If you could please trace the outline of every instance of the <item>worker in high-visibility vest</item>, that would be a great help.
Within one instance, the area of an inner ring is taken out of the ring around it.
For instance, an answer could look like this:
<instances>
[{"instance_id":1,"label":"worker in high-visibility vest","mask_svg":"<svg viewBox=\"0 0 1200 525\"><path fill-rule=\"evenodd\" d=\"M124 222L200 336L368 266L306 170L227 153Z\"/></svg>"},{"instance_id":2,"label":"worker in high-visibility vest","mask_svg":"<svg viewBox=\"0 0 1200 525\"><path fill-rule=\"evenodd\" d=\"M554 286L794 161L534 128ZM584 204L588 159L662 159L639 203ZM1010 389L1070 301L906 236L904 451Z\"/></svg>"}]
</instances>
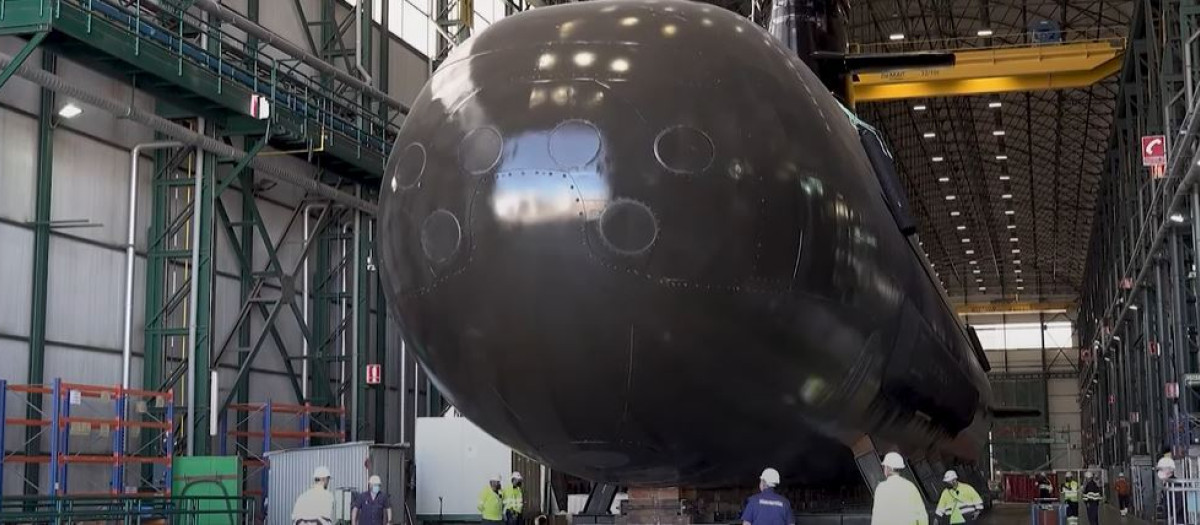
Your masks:
<instances>
[{"instance_id":1,"label":"worker in high-visibility vest","mask_svg":"<svg viewBox=\"0 0 1200 525\"><path fill-rule=\"evenodd\" d=\"M511 476L511 485L502 489L501 494L504 513L504 521L506 525L516 525L520 523L523 511L523 492L521 487L523 482L523 476L518 472L513 472Z\"/></svg>"},{"instance_id":2,"label":"worker in high-visibility vest","mask_svg":"<svg viewBox=\"0 0 1200 525\"><path fill-rule=\"evenodd\" d=\"M1078 481L1074 479L1072 471L1065 474L1065 480L1061 487L1061 492L1062 498L1066 505L1067 519L1068 525L1076 525L1078 522L1078 511L1080 495L1080 485Z\"/></svg>"},{"instance_id":3,"label":"worker in high-visibility vest","mask_svg":"<svg viewBox=\"0 0 1200 525\"><path fill-rule=\"evenodd\" d=\"M942 492L937 506L936 513L939 518L948 518L951 525L963 524L975 521L983 511L984 506L982 498L974 488L967 484L959 481L956 471L948 470L945 474L943 480L947 486Z\"/></svg>"},{"instance_id":4,"label":"worker in high-visibility vest","mask_svg":"<svg viewBox=\"0 0 1200 525\"><path fill-rule=\"evenodd\" d=\"M479 499L477 509L480 513L482 523L492 525L498 525L503 523L503 508L500 494L501 484L501 479L500 475L495 475L489 481L489 485L482 490Z\"/></svg>"},{"instance_id":5,"label":"worker in high-visibility vest","mask_svg":"<svg viewBox=\"0 0 1200 525\"><path fill-rule=\"evenodd\" d=\"M1053 486L1048 477L1043 473L1038 473L1036 477L1036 482L1039 493L1039 499L1049 499L1053 498Z\"/></svg>"},{"instance_id":6,"label":"worker in high-visibility vest","mask_svg":"<svg viewBox=\"0 0 1200 525\"><path fill-rule=\"evenodd\" d=\"M882 464L885 480L878 485L875 491L871 525L928 525L928 513L923 499L915 485L899 473L906 467L903 458L897 453L891 452L886 454Z\"/></svg>"},{"instance_id":7,"label":"worker in high-visibility vest","mask_svg":"<svg viewBox=\"0 0 1200 525\"><path fill-rule=\"evenodd\" d=\"M1087 512L1089 525L1097 525L1099 522L1099 506L1102 501L1103 497L1100 487L1092 472L1089 471L1085 473L1086 484L1083 489L1083 498Z\"/></svg>"}]
</instances>

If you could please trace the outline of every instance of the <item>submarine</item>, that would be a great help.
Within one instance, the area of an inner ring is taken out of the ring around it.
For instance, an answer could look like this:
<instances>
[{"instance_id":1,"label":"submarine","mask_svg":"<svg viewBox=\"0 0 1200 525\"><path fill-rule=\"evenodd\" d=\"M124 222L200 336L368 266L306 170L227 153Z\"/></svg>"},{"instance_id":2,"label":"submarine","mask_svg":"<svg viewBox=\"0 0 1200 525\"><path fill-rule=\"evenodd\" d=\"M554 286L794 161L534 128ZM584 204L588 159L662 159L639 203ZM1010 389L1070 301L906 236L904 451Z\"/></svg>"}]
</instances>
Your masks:
<instances>
[{"instance_id":1,"label":"submarine","mask_svg":"<svg viewBox=\"0 0 1200 525\"><path fill-rule=\"evenodd\" d=\"M376 252L390 311L434 385L464 416L509 446L553 468L591 481L647 486L746 484L767 466L779 468L788 484L818 484L856 476L857 448L865 440L878 455L894 450L926 465L981 467L991 416L987 361L972 332L958 319L919 247L887 154L834 96L847 73L811 53L799 55L758 25L717 6L682 0L595 0L541 8L506 17L452 50L416 98L393 147L382 182ZM809 32L808 48L828 48L838 31L826 26Z\"/></svg>"}]
</instances>

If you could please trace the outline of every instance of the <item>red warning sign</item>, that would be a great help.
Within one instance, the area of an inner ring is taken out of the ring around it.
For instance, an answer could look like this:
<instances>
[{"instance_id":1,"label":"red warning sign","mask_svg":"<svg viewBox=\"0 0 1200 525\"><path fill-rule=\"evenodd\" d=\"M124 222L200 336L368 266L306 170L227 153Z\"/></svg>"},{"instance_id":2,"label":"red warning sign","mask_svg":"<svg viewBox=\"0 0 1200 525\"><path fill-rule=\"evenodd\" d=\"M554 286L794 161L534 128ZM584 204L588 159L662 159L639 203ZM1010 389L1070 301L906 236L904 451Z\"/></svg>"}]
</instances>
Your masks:
<instances>
[{"instance_id":1,"label":"red warning sign","mask_svg":"<svg viewBox=\"0 0 1200 525\"><path fill-rule=\"evenodd\" d=\"M382 370L380 364L368 364L366 367L366 383L369 385L377 385L381 383Z\"/></svg>"},{"instance_id":2,"label":"red warning sign","mask_svg":"<svg viewBox=\"0 0 1200 525\"><path fill-rule=\"evenodd\" d=\"M1143 164L1145 166L1165 166L1167 154L1165 135L1156 135L1154 136L1145 136L1141 137L1141 149Z\"/></svg>"}]
</instances>

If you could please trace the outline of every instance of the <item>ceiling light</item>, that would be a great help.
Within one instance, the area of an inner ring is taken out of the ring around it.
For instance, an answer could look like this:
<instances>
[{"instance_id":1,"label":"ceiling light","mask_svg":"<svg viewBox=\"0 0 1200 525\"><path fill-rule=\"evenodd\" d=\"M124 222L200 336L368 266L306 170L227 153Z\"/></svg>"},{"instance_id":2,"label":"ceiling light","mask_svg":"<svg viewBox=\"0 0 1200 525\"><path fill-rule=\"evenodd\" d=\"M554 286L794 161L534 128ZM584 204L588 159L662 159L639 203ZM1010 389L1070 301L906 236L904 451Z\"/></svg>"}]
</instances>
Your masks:
<instances>
[{"instance_id":1,"label":"ceiling light","mask_svg":"<svg viewBox=\"0 0 1200 525\"><path fill-rule=\"evenodd\" d=\"M625 72L629 70L630 65L627 59L619 58L612 61L610 65L610 69L615 72Z\"/></svg>"},{"instance_id":2,"label":"ceiling light","mask_svg":"<svg viewBox=\"0 0 1200 525\"><path fill-rule=\"evenodd\" d=\"M893 41L899 41L904 39L905 35L902 33L894 33L889 35L889 39Z\"/></svg>"},{"instance_id":3,"label":"ceiling light","mask_svg":"<svg viewBox=\"0 0 1200 525\"><path fill-rule=\"evenodd\" d=\"M970 243L970 239L968 238L964 238L960 241L963 243Z\"/></svg>"},{"instance_id":4,"label":"ceiling light","mask_svg":"<svg viewBox=\"0 0 1200 525\"><path fill-rule=\"evenodd\" d=\"M993 31L989 29L982 29L978 31L977 32L977 36L982 37L988 37L993 35Z\"/></svg>"},{"instance_id":5,"label":"ceiling light","mask_svg":"<svg viewBox=\"0 0 1200 525\"><path fill-rule=\"evenodd\" d=\"M1014 266L1015 265L1019 265L1021 264L1021 260L1017 259L1013 261Z\"/></svg>"},{"instance_id":6,"label":"ceiling light","mask_svg":"<svg viewBox=\"0 0 1200 525\"><path fill-rule=\"evenodd\" d=\"M988 107L991 108L995 109L996 108L1000 108L1002 105L1002 103L998 101L993 101L988 104Z\"/></svg>"},{"instance_id":7,"label":"ceiling light","mask_svg":"<svg viewBox=\"0 0 1200 525\"><path fill-rule=\"evenodd\" d=\"M996 155L995 158L998 161L1004 161L1008 159L1008 156L1006 155Z\"/></svg>"},{"instance_id":8,"label":"ceiling light","mask_svg":"<svg viewBox=\"0 0 1200 525\"><path fill-rule=\"evenodd\" d=\"M945 200L951 201L956 199L956 196L954 195L946 195L945 198Z\"/></svg>"},{"instance_id":9,"label":"ceiling light","mask_svg":"<svg viewBox=\"0 0 1200 525\"><path fill-rule=\"evenodd\" d=\"M1005 210L1004 213L1005 215L1009 215L1010 216L1015 214L1015 211L1013 210Z\"/></svg>"},{"instance_id":10,"label":"ceiling light","mask_svg":"<svg viewBox=\"0 0 1200 525\"><path fill-rule=\"evenodd\" d=\"M966 226L964 225L960 225L955 228L959 231L962 231L966 229Z\"/></svg>"},{"instance_id":11,"label":"ceiling light","mask_svg":"<svg viewBox=\"0 0 1200 525\"><path fill-rule=\"evenodd\" d=\"M961 215L959 211L951 211L950 214L951 217L957 217Z\"/></svg>"},{"instance_id":12,"label":"ceiling light","mask_svg":"<svg viewBox=\"0 0 1200 525\"><path fill-rule=\"evenodd\" d=\"M978 283L982 283L983 281L983 279L981 278L977 278L976 281Z\"/></svg>"},{"instance_id":13,"label":"ceiling light","mask_svg":"<svg viewBox=\"0 0 1200 525\"><path fill-rule=\"evenodd\" d=\"M1014 254L1018 254L1020 253L1020 249L1013 249L1012 252Z\"/></svg>"},{"instance_id":14,"label":"ceiling light","mask_svg":"<svg viewBox=\"0 0 1200 525\"><path fill-rule=\"evenodd\" d=\"M580 67L587 67L593 64L596 57L594 53L588 52L579 52L574 55L573 60L576 65Z\"/></svg>"},{"instance_id":15,"label":"ceiling light","mask_svg":"<svg viewBox=\"0 0 1200 525\"><path fill-rule=\"evenodd\" d=\"M994 130L992 133L993 136L1003 136L1007 133L1003 130Z\"/></svg>"},{"instance_id":16,"label":"ceiling light","mask_svg":"<svg viewBox=\"0 0 1200 525\"><path fill-rule=\"evenodd\" d=\"M925 132L924 134L923 132L923 137L927 139L936 137L936 133L934 132Z\"/></svg>"},{"instance_id":17,"label":"ceiling light","mask_svg":"<svg viewBox=\"0 0 1200 525\"><path fill-rule=\"evenodd\" d=\"M1023 279L1019 277L1018 276L1015 280L1015 282L1020 283L1024 282L1023 281ZM1019 271L1018 272L1019 274Z\"/></svg>"},{"instance_id":18,"label":"ceiling light","mask_svg":"<svg viewBox=\"0 0 1200 525\"><path fill-rule=\"evenodd\" d=\"M972 250L969 249L965 251L966 256L967 255L974 255L976 251Z\"/></svg>"},{"instance_id":19,"label":"ceiling light","mask_svg":"<svg viewBox=\"0 0 1200 525\"><path fill-rule=\"evenodd\" d=\"M930 159L934 162L940 162L944 161L944 157L940 156L935 156Z\"/></svg>"},{"instance_id":20,"label":"ceiling light","mask_svg":"<svg viewBox=\"0 0 1200 525\"><path fill-rule=\"evenodd\" d=\"M1016 225L1014 224L1008 224L1007 227L1007 229L1016 229Z\"/></svg>"},{"instance_id":21,"label":"ceiling light","mask_svg":"<svg viewBox=\"0 0 1200 525\"><path fill-rule=\"evenodd\" d=\"M923 104L913 105L913 110L916 111L925 111L927 108L927 106Z\"/></svg>"},{"instance_id":22,"label":"ceiling light","mask_svg":"<svg viewBox=\"0 0 1200 525\"><path fill-rule=\"evenodd\" d=\"M1018 238L1014 237L1010 237L1012 238L1009 238L1009 242L1018 242Z\"/></svg>"},{"instance_id":23,"label":"ceiling light","mask_svg":"<svg viewBox=\"0 0 1200 525\"><path fill-rule=\"evenodd\" d=\"M938 181L943 183L948 182L950 181L949 177L940 177L939 176Z\"/></svg>"},{"instance_id":24,"label":"ceiling light","mask_svg":"<svg viewBox=\"0 0 1200 525\"><path fill-rule=\"evenodd\" d=\"M71 119L80 115L83 111L81 108L73 103L68 103L59 110L58 115L63 118L67 119Z\"/></svg>"},{"instance_id":25,"label":"ceiling light","mask_svg":"<svg viewBox=\"0 0 1200 525\"><path fill-rule=\"evenodd\" d=\"M981 272L982 271L978 269L974 269L973 272L975 274L980 274Z\"/></svg>"},{"instance_id":26,"label":"ceiling light","mask_svg":"<svg viewBox=\"0 0 1200 525\"><path fill-rule=\"evenodd\" d=\"M979 287L979 291L982 292L984 292L988 289L985 287Z\"/></svg>"},{"instance_id":27,"label":"ceiling light","mask_svg":"<svg viewBox=\"0 0 1200 525\"><path fill-rule=\"evenodd\" d=\"M1012 194L1002 194L1002 199L1010 199L1012 198Z\"/></svg>"},{"instance_id":28,"label":"ceiling light","mask_svg":"<svg viewBox=\"0 0 1200 525\"><path fill-rule=\"evenodd\" d=\"M968 264L972 265L976 265L977 263L977 261L976 260L972 260L968 262L970 263Z\"/></svg>"},{"instance_id":29,"label":"ceiling light","mask_svg":"<svg viewBox=\"0 0 1200 525\"><path fill-rule=\"evenodd\" d=\"M1023 286L1019 286L1018 285L1017 290L1022 291L1025 289Z\"/></svg>"},{"instance_id":30,"label":"ceiling light","mask_svg":"<svg viewBox=\"0 0 1200 525\"><path fill-rule=\"evenodd\" d=\"M999 180L1003 181L1007 181L1011 180L1011 177L1007 175L1001 175L1000 177L999 175Z\"/></svg>"},{"instance_id":31,"label":"ceiling light","mask_svg":"<svg viewBox=\"0 0 1200 525\"><path fill-rule=\"evenodd\" d=\"M1184 222L1184 218L1181 214L1177 213L1170 215L1170 220L1177 223L1181 223Z\"/></svg>"},{"instance_id":32,"label":"ceiling light","mask_svg":"<svg viewBox=\"0 0 1200 525\"><path fill-rule=\"evenodd\" d=\"M1135 304L1130 304L1128 308L1131 310L1137 311L1140 308Z\"/></svg>"}]
</instances>

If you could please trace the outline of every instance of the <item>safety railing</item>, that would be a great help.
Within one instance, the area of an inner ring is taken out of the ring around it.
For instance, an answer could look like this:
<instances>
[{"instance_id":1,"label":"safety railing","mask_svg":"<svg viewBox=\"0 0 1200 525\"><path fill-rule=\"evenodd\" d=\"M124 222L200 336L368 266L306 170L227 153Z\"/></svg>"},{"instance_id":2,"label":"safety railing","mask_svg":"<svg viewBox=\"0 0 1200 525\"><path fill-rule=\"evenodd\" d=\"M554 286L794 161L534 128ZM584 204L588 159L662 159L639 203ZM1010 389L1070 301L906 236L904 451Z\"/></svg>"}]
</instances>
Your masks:
<instances>
[{"instance_id":1,"label":"safety railing","mask_svg":"<svg viewBox=\"0 0 1200 525\"><path fill-rule=\"evenodd\" d=\"M999 34L986 33L978 36L941 39L918 39L906 38L894 41L873 43L854 43L849 46L852 53L890 53L933 50L944 51L976 50L991 49L998 50L1039 45L1068 44L1091 42L1124 42L1128 33L1128 27L1096 27L1087 29L1069 30L1010 32Z\"/></svg>"},{"instance_id":2,"label":"safety railing","mask_svg":"<svg viewBox=\"0 0 1200 525\"><path fill-rule=\"evenodd\" d=\"M1160 522L1169 525L1179 525L1200 523L1200 479L1171 479L1159 488L1160 495L1158 502L1156 516Z\"/></svg>"},{"instance_id":3,"label":"safety railing","mask_svg":"<svg viewBox=\"0 0 1200 525\"><path fill-rule=\"evenodd\" d=\"M42 493L53 496L70 494L69 477L71 466L108 469L106 490L99 491L108 495L127 493L126 466L150 464L159 466L164 474L160 480L138 480L134 487L152 487L154 492L168 494L173 454L173 395L171 391L159 392L125 389L118 386L103 386L68 383L56 378L50 385L11 385L0 379L0 413L6 418L0 428L0 443L5 442L6 434L20 428L38 428L37 432L28 432L21 448L32 452L6 452L0 455L0 492L5 487L4 465L34 463L48 466L48 487L39 487L37 480L23 480L23 485L41 488ZM144 428L161 432L164 437L153 445L154 449L129 448L127 436L139 434ZM38 417L8 417L10 402L20 412L32 413ZM40 444L48 440L48 453L42 451ZM131 417L130 409L140 416ZM41 402L30 400L31 395ZM150 404L158 405L153 411Z\"/></svg>"},{"instance_id":4,"label":"safety railing","mask_svg":"<svg viewBox=\"0 0 1200 525\"><path fill-rule=\"evenodd\" d=\"M159 495L132 494L119 497L6 497L0 500L0 523L40 523L49 524L90 523L114 523L133 524L166 522L176 525L191 525L203 523L253 524L258 522L258 512L253 498L236 495L225 496L201 496L167 497Z\"/></svg>"}]
</instances>

